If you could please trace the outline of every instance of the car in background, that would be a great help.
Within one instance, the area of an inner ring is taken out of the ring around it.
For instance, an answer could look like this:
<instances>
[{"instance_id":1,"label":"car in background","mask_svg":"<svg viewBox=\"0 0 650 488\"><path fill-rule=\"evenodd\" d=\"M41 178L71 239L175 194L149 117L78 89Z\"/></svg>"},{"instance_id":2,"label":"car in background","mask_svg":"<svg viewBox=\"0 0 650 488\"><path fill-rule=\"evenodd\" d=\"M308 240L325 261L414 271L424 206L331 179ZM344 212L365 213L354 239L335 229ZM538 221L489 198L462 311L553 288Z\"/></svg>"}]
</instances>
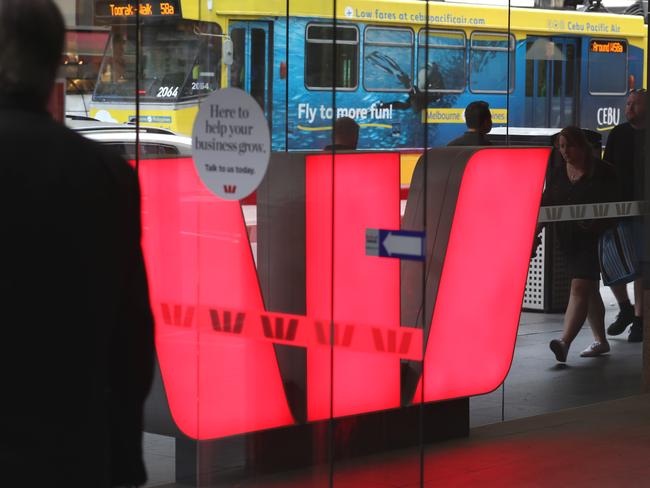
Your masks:
<instances>
[{"instance_id":1,"label":"car in background","mask_svg":"<svg viewBox=\"0 0 650 488\"><path fill-rule=\"evenodd\" d=\"M102 122L88 117L73 115L66 115L66 125L80 134L114 150L127 160L136 159L136 125ZM171 131L160 128L145 127L141 126L137 130L141 158L174 157L190 157L192 150L192 138L184 136L180 136Z\"/></svg>"}]
</instances>

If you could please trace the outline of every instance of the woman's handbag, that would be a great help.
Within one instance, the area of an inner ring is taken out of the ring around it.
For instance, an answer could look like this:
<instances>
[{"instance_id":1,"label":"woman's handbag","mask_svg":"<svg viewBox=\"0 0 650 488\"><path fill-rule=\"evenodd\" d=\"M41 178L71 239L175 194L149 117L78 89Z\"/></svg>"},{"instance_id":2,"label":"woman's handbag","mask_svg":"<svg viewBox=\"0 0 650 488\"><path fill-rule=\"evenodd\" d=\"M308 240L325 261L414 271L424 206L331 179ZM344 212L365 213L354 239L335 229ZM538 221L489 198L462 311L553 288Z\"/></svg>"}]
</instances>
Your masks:
<instances>
[{"instance_id":1,"label":"woman's handbag","mask_svg":"<svg viewBox=\"0 0 650 488\"><path fill-rule=\"evenodd\" d=\"M634 280L638 274L637 264L638 262L631 224L628 222L618 222L617 225L606 230L601 236L598 243L598 255L603 283L608 286L626 284Z\"/></svg>"}]
</instances>

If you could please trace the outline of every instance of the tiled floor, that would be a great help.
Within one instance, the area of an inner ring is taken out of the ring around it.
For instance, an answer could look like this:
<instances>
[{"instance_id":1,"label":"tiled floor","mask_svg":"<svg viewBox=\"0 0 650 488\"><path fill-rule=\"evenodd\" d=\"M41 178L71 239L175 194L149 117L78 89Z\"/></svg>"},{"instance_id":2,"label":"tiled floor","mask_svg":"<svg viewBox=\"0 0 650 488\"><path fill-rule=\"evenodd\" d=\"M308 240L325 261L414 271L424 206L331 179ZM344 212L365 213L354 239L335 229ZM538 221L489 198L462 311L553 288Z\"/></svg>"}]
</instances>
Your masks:
<instances>
[{"instance_id":1,"label":"tiled floor","mask_svg":"<svg viewBox=\"0 0 650 488\"><path fill-rule=\"evenodd\" d=\"M523 313L512 367L504 387L490 394L470 399L470 422L472 429L469 440L456 441L426 448L423 486L472 486L480 481L489 486L505 478L513 481L498 486L546 486L564 479L560 486L587 486L589 481L595 486L650 486L640 482L635 485L636 475L648 477L646 470L649 442L645 442L644 459L638 466L631 462L626 484L618 483L616 471L613 467L605 476L606 483L598 483L598 470L611 456L622 457L621 446L635 446L639 439L650 440L650 424L635 437L626 441L621 435L632 434L628 428L616 438L616 427L621 418L616 415L614 424L607 423L617 447L607 454L608 449L594 447L593 442L604 444L609 443L607 431L583 431L586 427L579 422L580 414L551 414L557 411L637 395L641 384L641 345L628 343L625 335L611 339L611 354L597 358L580 358L578 353L592 341L590 330L586 325L576 340L566 365L558 365L548 347L548 342L560 334L562 327L562 314ZM335 487L390 487L413 488L420 485L420 452L413 450L394 452L338 465L333 479ZM148 434L145 438L147 464L150 480L148 486L182 486L174 484L174 442L172 438ZM329 468L322 468L284 474L249 483L224 484L218 486L252 486L267 487L329 486ZM614 318L617 311L609 289L603 289L608 323ZM554 436L564 435L561 425L572 422L576 432L566 439L566 444L554 445ZM614 409L623 409L624 415L641 416L640 406L614 402ZM547 452L552 458L553 452L565 453L564 461L559 457L543 461L541 467L534 463L536 454L543 457L546 448L556 451ZM584 411L597 420L601 406L594 406ZM563 473L574 477L568 485ZM506 421L525 419L501 424L502 415ZM591 464L584 459L594 454ZM548 414L534 419L524 418ZM634 460L635 451L631 449L630 454ZM465 473L464 477L457 477L458 472ZM584 473L578 471L577 466L582 466Z\"/></svg>"},{"instance_id":2,"label":"tiled floor","mask_svg":"<svg viewBox=\"0 0 650 488\"><path fill-rule=\"evenodd\" d=\"M610 487L647 487L650 479L650 465L647 461L650 450L650 422L647 414L650 407L650 395L632 397L569 410L477 428L468 439L462 439L427 447L423 454L423 470L420 472L420 453L415 449L357 459L337 466L332 479L335 488L502 487L549 487L553 486L577 488ZM251 488L324 488L329 486L330 474L324 469L312 469L243 482L233 486Z\"/></svg>"}]
</instances>

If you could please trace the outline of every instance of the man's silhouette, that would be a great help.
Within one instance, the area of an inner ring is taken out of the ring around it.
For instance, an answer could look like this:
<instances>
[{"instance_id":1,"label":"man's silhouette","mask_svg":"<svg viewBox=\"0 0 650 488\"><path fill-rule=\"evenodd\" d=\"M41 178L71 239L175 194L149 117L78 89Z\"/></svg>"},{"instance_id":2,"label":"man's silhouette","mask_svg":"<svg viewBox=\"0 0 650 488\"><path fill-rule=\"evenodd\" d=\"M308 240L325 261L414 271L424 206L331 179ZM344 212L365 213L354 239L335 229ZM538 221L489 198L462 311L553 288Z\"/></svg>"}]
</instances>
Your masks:
<instances>
[{"instance_id":1,"label":"man's silhouette","mask_svg":"<svg viewBox=\"0 0 650 488\"><path fill-rule=\"evenodd\" d=\"M468 130L462 135L448 143L448 146L489 146L491 144L486 135L492 130L492 118L488 103L484 101L474 101L467 105L464 113L466 123Z\"/></svg>"},{"instance_id":2,"label":"man's silhouette","mask_svg":"<svg viewBox=\"0 0 650 488\"><path fill-rule=\"evenodd\" d=\"M0 384L3 390L0 405L0 455L3 486L84 488L143 484L146 479L142 458L142 407L151 382L153 365L153 326L140 241L140 199L136 175L123 160L52 120L45 110L63 50L64 24L60 13L51 0L0 0L0 164L2 247L0 258L0 313L2 317L2 350L0 354Z\"/></svg>"},{"instance_id":3,"label":"man's silhouette","mask_svg":"<svg viewBox=\"0 0 650 488\"><path fill-rule=\"evenodd\" d=\"M324 148L325 151L349 151L357 149L359 131L360 127L351 117L341 117L335 121L333 129L333 143Z\"/></svg>"}]
</instances>

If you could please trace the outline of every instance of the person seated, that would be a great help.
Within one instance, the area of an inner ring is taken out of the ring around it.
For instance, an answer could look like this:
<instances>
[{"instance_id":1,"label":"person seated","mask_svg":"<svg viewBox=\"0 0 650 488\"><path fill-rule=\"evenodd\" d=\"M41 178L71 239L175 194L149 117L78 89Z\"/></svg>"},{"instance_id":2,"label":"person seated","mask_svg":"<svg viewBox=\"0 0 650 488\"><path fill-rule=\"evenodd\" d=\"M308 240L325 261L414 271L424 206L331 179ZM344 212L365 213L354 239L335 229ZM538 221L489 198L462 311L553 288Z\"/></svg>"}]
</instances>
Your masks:
<instances>
[{"instance_id":1,"label":"person seated","mask_svg":"<svg viewBox=\"0 0 650 488\"><path fill-rule=\"evenodd\" d=\"M325 146L324 151L349 151L356 150L358 141L359 131L359 126L351 117L342 117L335 120L333 131L333 143Z\"/></svg>"},{"instance_id":2,"label":"person seated","mask_svg":"<svg viewBox=\"0 0 650 488\"><path fill-rule=\"evenodd\" d=\"M492 129L492 118L488 103L484 101L475 101L466 106L465 113L465 120L468 130L461 136L451 141L447 146L489 146L491 143L486 136Z\"/></svg>"}]
</instances>

